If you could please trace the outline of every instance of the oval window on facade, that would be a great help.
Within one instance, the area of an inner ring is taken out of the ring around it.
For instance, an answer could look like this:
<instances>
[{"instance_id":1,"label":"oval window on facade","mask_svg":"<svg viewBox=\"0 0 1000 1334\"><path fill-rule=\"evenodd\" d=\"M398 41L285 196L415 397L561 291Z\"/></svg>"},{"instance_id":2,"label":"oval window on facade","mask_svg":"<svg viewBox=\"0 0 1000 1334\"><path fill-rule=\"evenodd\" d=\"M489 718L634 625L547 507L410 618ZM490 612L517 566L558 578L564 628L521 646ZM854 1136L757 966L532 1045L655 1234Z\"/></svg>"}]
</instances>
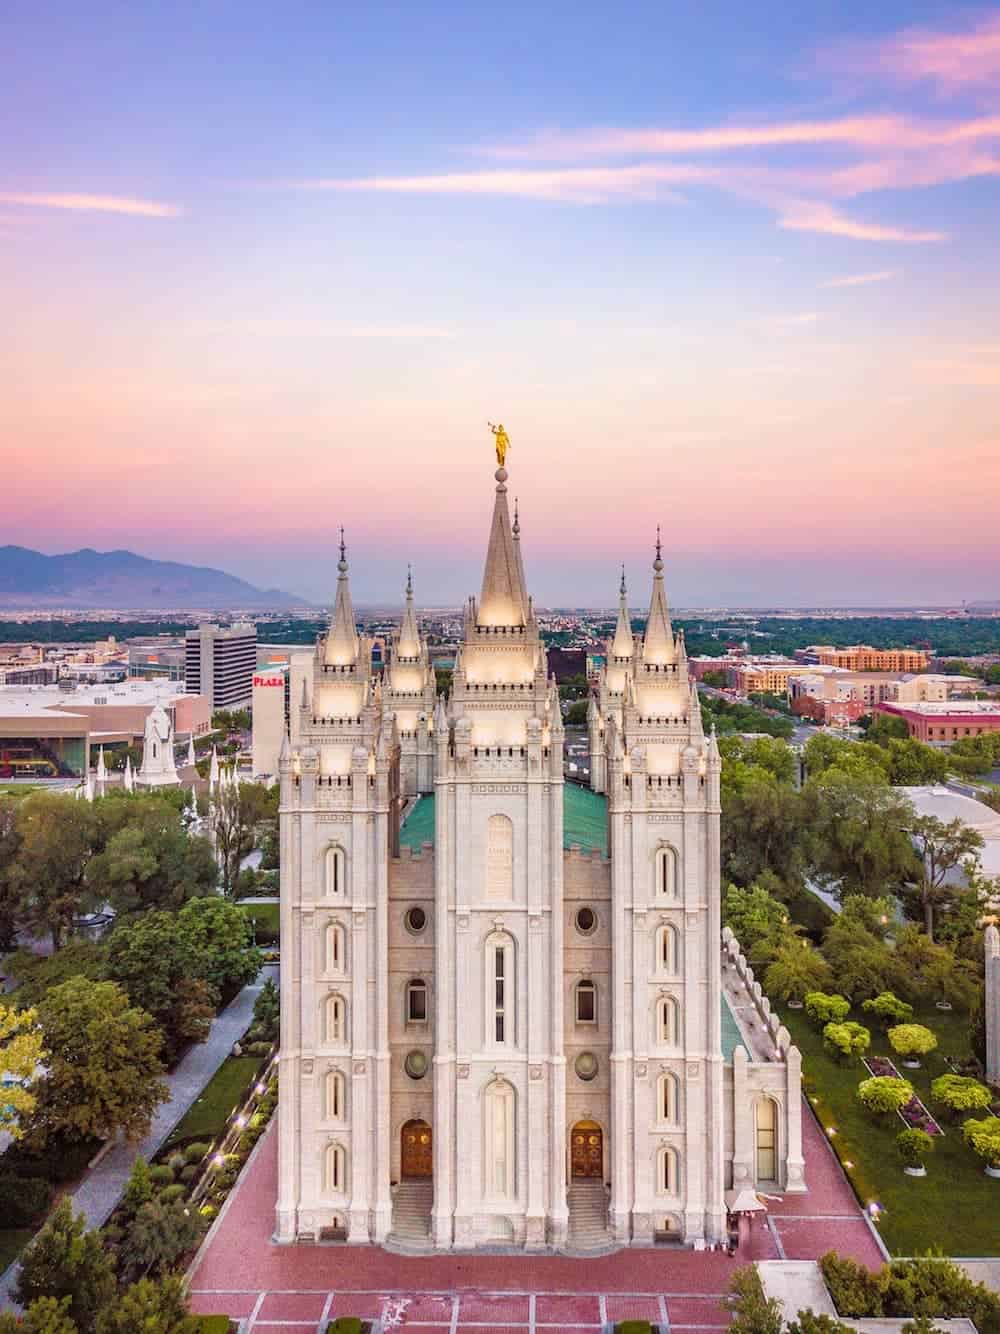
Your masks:
<instances>
[{"instance_id":1,"label":"oval window on facade","mask_svg":"<svg viewBox=\"0 0 1000 1334\"><path fill-rule=\"evenodd\" d=\"M597 916L593 909L589 907L579 908L576 914L575 921L577 930L582 934L588 935L594 932L597 926Z\"/></svg>"},{"instance_id":2,"label":"oval window on facade","mask_svg":"<svg viewBox=\"0 0 1000 1334\"><path fill-rule=\"evenodd\" d=\"M404 922L407 929L413 934L418 934L422 932L426 926L427 918L426 912L422 907L414 906L407 911L404 918Z\"/></svg>"},{"instance_id":3,"label":"oval window on facade","mask_svg":"<svg viewBox=\"0 0 1000 1334\"><path fill-rule=\"evenodd\" d=\"M419 1050L412 1050L407 1055L404 1062L404 1068L406 1073L411 1079L420 1080L426 1075L428 1067L428 1061L425 1053Z\"/></svg>"},{"instance_id":4,"label":"oval window on facade","mask_svg":"<svg viewBox=\"0 0 1000 1334\"><path fill-rule=\"evenodd\" d=\"M597 1057L590 1051L579 1053L574 1063L574 1068L578 1078L586 1082L591 1082L596 1076L599 1068Z\"/></svg>"}]
</instances>

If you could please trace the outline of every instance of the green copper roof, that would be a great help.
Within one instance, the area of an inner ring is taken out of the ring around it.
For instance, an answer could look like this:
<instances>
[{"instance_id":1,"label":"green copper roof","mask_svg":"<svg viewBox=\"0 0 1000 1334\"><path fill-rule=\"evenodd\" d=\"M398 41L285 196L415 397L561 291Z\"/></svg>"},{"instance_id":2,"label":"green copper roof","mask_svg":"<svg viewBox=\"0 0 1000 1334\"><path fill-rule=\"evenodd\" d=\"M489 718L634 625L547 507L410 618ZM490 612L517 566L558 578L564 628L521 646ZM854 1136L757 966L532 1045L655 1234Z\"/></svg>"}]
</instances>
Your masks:
<instances>
[{"instance_id":1,"label":"green copper roof","mask_svg":"<svg viewBox=\"0 0 1000 1334\"><path fill-rule=\"evenodd\" d=\"M745 1045L735 1019L729 1006L726 996L721 994L721 1040L722 1054L727 1064L731 1064L735 1047Z\"/></svg>"},{"instance_id":2,"label":"green copper roof","mask_svg":"<svg viewBox=\"0 0 1000 1334\"><path fill-rule=\"evenodd\" d=\"M566 848L576 844L587 852L596 847L607 856L607 802L605 797L567 782L564 789L563 843ZM403 846L419 849L424 842L433 843L435 834L434 795L420 797L402 827L399 840Z\"/></svg>"}]
</instances>

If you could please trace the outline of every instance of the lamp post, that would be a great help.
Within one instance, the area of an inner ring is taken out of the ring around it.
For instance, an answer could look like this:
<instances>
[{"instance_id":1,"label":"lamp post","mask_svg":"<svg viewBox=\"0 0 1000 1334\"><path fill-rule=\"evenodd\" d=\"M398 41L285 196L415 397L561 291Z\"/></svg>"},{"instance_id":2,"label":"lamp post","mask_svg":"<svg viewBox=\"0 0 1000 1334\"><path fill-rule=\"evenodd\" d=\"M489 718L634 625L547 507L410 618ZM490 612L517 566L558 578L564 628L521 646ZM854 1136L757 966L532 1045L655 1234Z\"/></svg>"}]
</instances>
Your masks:
<instances>
[{"instance_id":1,"label":"lamp post","mask_svg":"<svg viewBox=\"0 0 1000 1334\"><path fill-rule=\"evenodd\" d=\"M251 915L252 941L252 946L256 948L256 917Z\"/></svg>"}]
</instances>

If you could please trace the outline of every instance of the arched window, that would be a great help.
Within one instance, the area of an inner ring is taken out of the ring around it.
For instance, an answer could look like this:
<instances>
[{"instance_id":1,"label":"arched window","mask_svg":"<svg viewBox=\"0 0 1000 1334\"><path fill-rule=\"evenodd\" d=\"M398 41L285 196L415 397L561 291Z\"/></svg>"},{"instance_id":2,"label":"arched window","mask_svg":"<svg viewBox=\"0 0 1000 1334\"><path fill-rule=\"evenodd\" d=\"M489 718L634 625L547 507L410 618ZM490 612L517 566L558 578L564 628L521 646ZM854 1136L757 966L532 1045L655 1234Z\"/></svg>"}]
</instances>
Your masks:
<instances>
[{"instance_id":1,"label":"arched window","mask_svg":"<svg viewBox=\"0 0 1000 1334\"><path fill-rule=\"evenodd\" d=\"M331 844L326 850L324 860L324 890L326 897L341 897L346 893L345 862L343 850L337 845Z\"/></svg>"},{"instance_id":2,"label":"arched window","mask_svg":"<svg viewBox=\"0 0 1000 1334\"><path fill-rule=\"evenodd\" d=\"M346 1084L344 1076L340 1071L329 1071L326 1076L325 1083L325 1115L328 1120L341 1121L345 1119L346 1109Z\"/></svg>"},{"instance_id":3,"label":"arched window","mask_svg":"<svg viewBox=\"0 0 1000 1334\"><path fill-rule=\"evenodd\" d=\"M673 899L677 897L677 858L675 849L668 845L661 845L657 850L655 860L655 891L657 896Z\"/></svg>"},{"instance_id":4,"label":"arched window","mask_svg":"<svg viewBox=\"0 0 1000 1334\"><path fill-rule=\"evenodd\" d=\"M671 975L676 974L679 970L679 959L678 936L677 929L668 923L658 928L656 936L656 971Z\"/></svg>"},{"instance_id":5,"label":"arched window","mask_svg":"<svg viewBox=\"0 0 1000 1334\"><path fill-rule=\"evenodd\" d=\"M347 1026L346 1021L346 1002L339 994L331 994L326 998L324 1014L324 1038L327 1043L342 1043L346 1041Z\"/></svg>"},{"instance_id":6,"label":"arched window","mask_svg":"<svg viewBox=\"0 0 1000 1334\"><path fill-rule=\"evenodd\" d=\"M428 1019L427 984L423 979L413 978L406 985L406 1023L425 1023Z\"/></svg>"},{"instance_id":7,"label":"arched window","mask_svg":"<svg viewBox=\"0 0 1000 1334\"><path fill-rule=\"evenodd\" d=\"M656 1003L656 1030L657 1040L660 1044L671 1045L677 1045L679 1040L679 1008L676 999L671 996L661 996Z\"/></svg>"},{"instance_id":8,"label":"arched window","mask_svg":"<svg viewBox=\"0 0 1000 1334\"><path fill-rule=\"evenodd\" d=\"M346 1193L347 1187L347 1159L344 1147L338 1143L334 1143L327 1146L325 1158L325 1176L326 1188L328 1192L342 1194Z\"/></svg>"},{"instance_id":9,"label":"arched window","mask_svg":"<svg viewBox=\"0 0 1000 1334\"><path fill-rule=\"evenodd\" d=\"M756 1138L756 1177L758 1181L775 1182L778 1178L777 1147L778 1109L774 1099L764 1098L757 1103L755 1108Z\"/></svg>"},{"instance_id":10,"label":"arched window","mask_svg":"<svg viewBox=\"0 0 1000 1334\"><path fill-rule=\"evenodd\" d=\"M508 901L513 898L513 823L507 815L497 814L490 817L487 826L486 875L485 897L490 900Z\"/></svg>"},{"instance_id":11,"label":"arched window","mask_svg":"<svg viewBox=\"0 0 1000 1334\"><path fill-rule=\"evenodd\" d=\"M658 1186L660 1193L671 1195L679 1194L679 1163L676 1151L672 1148L667 1147L660 1150L658 1174Z\"/></svg>"},{"instance_id":12,"label":"arched window","mask_svg":"<svg viewBox=\"0 0 1000 1334\"><path fill-rule=\"evenodd\" d=\"M660 1075L657 1087L657 1119L662 1122L675 1123L679 1121L679 1082L676 1075L668 1072Z\"/></svg>"},{"instance_id":13,"label":"arched window","mask_svg":"<svg viewBox=\"0 0 1000 1334\"><path fill-rule=\"evenodd\" d=\"M504 932L494 932L487 938L485 967L484 971L487 982L486 1006L487 1040L490 1045L511 1046L516 1043L516 1016L515 1009L516 987L516 962L514 940Z\"/></svg>"},{"instance_id":14,"label":"arched window","mask_svg":"<svg viewBox=\"0 0 1000 1334\"><path fill-rule=\"evenodd\" d=\"M511 1199L516 1193L515 1157L516 1135L515 1112L515 1090L505 1079L497 1078L488 1085L483 1096L484 1180L486 1196L495 1199Z\"/></svg>"},{"instance_id":15,"label":"arched window","mask_svg":"<svg viewBox=\"0 0 1000 1334\"><path fill-rule=\"evenodd\" d=\"M592 980L584 979L577 983L575 990L575 1016L577 1024L597 1024L597 990L596 985Z\"/></svg>"},{"instance_id":16,"label":"arched window","mask_svg":"<svg viewBox=\"0 0 1000 1334\"><path fill-rule=\"evenodd\" d=\"M329 922L325 934L325 946L324 963L326 973L342 974L346 968L346 939L344 928L339 923Z\"/></svg>"}]
</instances>

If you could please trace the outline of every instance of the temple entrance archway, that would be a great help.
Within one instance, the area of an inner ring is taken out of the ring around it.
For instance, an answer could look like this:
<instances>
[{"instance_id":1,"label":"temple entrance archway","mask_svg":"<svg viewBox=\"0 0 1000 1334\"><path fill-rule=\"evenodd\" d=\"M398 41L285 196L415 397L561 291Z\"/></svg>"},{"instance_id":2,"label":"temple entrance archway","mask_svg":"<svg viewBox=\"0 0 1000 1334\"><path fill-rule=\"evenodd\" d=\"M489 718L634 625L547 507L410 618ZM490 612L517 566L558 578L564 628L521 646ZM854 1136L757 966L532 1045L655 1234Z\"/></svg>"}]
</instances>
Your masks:
<instances>
[{"instance_id":1,"label":"temple entrance archway","mask_svg":"<svg viewBox=\"0 0 1000 1334\"><path fill-rule=\"evenodd\" d=\"M603 1180L603 1131L597 1122L590 1120L581 1120L573 1126L570 1136L570 1174L572 1180Z\"/></svg>"},{"instance_id":2,"label":"temple entrance archway","mask_svg":"<svg viewBox=\"0 0 1000 1334\"><path fill-rule=\"evenodd\" d=\"M433 1151L431 1126L423 1120L416 1119L405 1122L401 1131L401 1179L420 1179L431 1178L433 1173Z\"/></svg>"}]
</instances>

